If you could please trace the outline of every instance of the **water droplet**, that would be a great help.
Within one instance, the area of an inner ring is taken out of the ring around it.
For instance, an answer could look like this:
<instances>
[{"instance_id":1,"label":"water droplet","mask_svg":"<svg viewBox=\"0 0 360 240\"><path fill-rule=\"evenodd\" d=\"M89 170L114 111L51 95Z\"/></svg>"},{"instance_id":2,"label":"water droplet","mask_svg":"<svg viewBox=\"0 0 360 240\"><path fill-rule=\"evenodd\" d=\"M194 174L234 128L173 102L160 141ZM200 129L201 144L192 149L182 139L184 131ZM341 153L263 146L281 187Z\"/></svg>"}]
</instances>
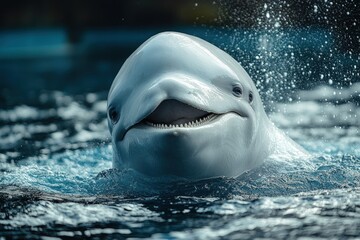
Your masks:
<instances>
[{"instance_id":1,"label":"water droplet","mask_svg":"<svg viewBox=\"0 0 360 240\"><path fill-rule=\"evenodd\" d=\"M318 6L316 5L314 5L314 13L317 13L318 11Z\"/></svg>"}]
</instances>

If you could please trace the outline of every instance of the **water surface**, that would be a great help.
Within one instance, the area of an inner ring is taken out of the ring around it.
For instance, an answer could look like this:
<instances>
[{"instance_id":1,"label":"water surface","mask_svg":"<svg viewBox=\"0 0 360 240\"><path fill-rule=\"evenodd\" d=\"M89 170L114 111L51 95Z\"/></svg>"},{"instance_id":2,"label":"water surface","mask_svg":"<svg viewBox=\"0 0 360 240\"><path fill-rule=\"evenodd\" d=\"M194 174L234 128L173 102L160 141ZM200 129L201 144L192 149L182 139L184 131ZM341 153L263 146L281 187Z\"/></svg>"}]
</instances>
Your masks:
<instances>
[{"instance_id":1,"label":"water surface","mask_svg":"<svg viewBox=\"0 0 360 240\"><path fill-rule=\"evenodd\" d=\"M339 102L334 94L328 96L328 102L321 101L321 95L341 91L323 86L311 91L298 91L296 96L301 96L303 101L291 103L275 103L270 117L276 124L314 156L310 159L297 159L287 162L276 159L269 159L260 167L235 178L218 178L194 182L172 178L149 178L130 170L111 171L112 152L105 117L106 102L104 93L91 93L74 97L61 92L44 93L34 105L19 105L0 111L0 134L1 138L0 169L0 236L22 239L48 237L63 238L67 237L124 238L128 237L162 239L275 238L279 239L303 237L336 238L359 238L360 220L360 109L358 104L359 84L341 90L343 101Z\"/></svg>"}]
</instances>

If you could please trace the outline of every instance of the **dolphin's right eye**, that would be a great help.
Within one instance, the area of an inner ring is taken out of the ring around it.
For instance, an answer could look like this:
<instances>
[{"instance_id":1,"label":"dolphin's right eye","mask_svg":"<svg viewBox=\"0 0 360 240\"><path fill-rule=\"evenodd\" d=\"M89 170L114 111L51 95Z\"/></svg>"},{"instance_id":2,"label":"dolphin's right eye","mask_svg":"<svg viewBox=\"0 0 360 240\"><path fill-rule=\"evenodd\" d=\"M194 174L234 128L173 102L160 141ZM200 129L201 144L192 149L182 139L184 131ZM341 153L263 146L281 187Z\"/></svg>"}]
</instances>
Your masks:
<instances>
[{"instance_id":1,"label":"dolphin's right eye","mask_svg":"<svg viewBox=\"0 0 360 240\"><path fill-rule=\"evenodd\" d=\"M233 90L233 95L237 97L241 97L243 92L241 87L237 85L238 86L233 86L232 92Z\"/></svg>"},{"instance_id":2,"label":"dolphin's right eye","mask_svg":"<svg viewBox=\"0 0 360 240\"><path fill-rule=\"evenodd\" d=\"M110 107L108 111L108 114L110 119L113 124L115 124L119 119L119 114L114 107Z\"/></svg>"}]
</instances>

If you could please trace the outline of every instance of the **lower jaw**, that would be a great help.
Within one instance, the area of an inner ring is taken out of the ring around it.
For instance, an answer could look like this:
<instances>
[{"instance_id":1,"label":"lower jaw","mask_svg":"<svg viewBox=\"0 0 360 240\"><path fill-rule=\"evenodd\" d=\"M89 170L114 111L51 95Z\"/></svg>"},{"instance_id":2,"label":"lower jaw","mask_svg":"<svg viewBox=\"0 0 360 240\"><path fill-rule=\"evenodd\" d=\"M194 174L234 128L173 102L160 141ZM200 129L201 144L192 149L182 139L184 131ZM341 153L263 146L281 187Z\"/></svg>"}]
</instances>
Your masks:
<instances>
[{"instance_id":1,"label":"lower jaw","mask_svg":"<svg viewBox=\"0 0 360 240\"><path fill-rule=\"evenodd\" d=\"M232 113L217 115L216 119L196 128L154 128L142 123L130 130L124 141L117 143L119 158L126 163L128 167L147 175L154 176L159 176L174 175L191 179L200 179L219 176L233 176L243 172L231 169L227 169L223 159L226 156L233 156L228 154L228 148L237 145L232 135L236 130L239 125L247 129L250 127L239 120L237 115ZM226 142L225 146L221 145Z\"/></svg>"}]
</instances>

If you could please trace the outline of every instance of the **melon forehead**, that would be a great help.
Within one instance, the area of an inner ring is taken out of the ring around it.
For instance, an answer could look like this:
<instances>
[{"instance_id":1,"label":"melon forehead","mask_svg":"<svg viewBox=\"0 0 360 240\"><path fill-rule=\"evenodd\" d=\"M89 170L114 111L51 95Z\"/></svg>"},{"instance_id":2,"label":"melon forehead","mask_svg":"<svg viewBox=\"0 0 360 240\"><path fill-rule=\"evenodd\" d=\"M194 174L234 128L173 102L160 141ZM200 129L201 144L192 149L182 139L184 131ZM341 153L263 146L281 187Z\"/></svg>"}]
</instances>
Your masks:
<instances>
[{"instance_id":1,"label":"melon forehead","mask_svg":"<svg viewBox=\"0 0 360 240\"><path fill-rule=\"evenodd\" d=\"M250 78L243 68L229 55L215 46L203 40L196 37L180 33L170 32L164 32L156 35L145 42L127 59L116 78L110 91L111 92L115 85L123 85L122 89L130 82L135 86L148 82L152 79L164 74L171 73L181 73L190 77L195 77L205 82L213 83L224 82L240 82L243 87L251 89L254 87Z\"/></svg>"}]
</instances>

